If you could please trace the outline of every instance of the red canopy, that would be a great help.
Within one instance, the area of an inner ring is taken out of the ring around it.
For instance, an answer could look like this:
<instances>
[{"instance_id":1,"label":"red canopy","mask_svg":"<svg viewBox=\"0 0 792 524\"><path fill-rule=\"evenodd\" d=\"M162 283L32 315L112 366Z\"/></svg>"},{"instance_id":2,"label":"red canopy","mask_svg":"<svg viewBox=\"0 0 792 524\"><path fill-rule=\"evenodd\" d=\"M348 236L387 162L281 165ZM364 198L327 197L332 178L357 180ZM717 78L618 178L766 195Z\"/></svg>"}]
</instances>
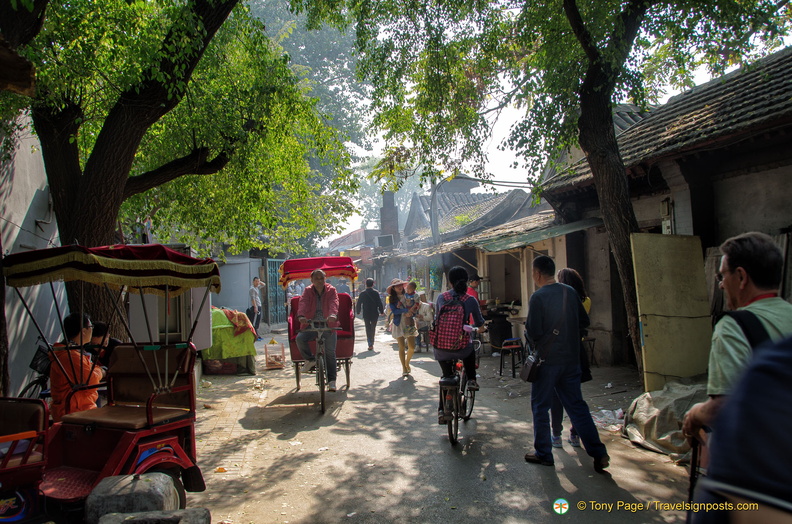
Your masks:
<instances>
[{"instance_id":1,"label":"red canopy","mask_svg":"<svg viewBox=\"0 0 792 524\"><path fill-rule=\"evenodd\" d=\"M314 270L319 269L323 270L327 277L345 277L356 281L359 270L354 264L350 257L332 256L327 257L316 257L286 260L280 267L280 277L279 282L285 289L290 281L300 279L310 279L311 274Z\"/></svg>"},{"instance_id":2,"label":"red canopy","mask_svg":"<svg viewBox=\"0 0 792 524\"><path fill-rule=\"evenodd\" d=\"M125 286L143 289L145 293L164 295L166 286L171 296L176 296L191 288L200 287L210 287L212 291L219 292L221 287L218 266L211 258L197 259L158 244L145 245L119 245L91 248L75 245L10 254L3 259L3 273L9 286L23 287L58 281L83 281L95 284L107 284L115 289Z\"/></svg>"}]
</instances>

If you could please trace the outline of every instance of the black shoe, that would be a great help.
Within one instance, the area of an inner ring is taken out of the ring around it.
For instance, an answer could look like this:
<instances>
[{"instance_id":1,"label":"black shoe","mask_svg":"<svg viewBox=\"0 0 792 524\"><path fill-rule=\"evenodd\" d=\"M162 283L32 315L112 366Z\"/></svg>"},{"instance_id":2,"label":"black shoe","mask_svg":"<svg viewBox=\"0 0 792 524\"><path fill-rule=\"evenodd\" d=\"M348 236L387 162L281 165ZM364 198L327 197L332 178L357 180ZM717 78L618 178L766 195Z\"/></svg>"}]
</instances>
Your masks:
<instances>
[{"instance_id":1,"label":"black shoe","mask_svg":"<svg viewBox=\"0 0 792 524\"><path fill-rule=\"evenodd\" d=\"M479 386L475 380L469 380L467 383L467 388L471 391L477 391L479 390Z\"/></svg>"},{"instance_id":2,"label":"black shoe","mask_svg":"<svg viewBox=\"0 0 792 524\"><path fill-rule=\"evenodd\" d=\"M441 425L445 425L447 422L444 411L440 410L438 412L438 424Z\"/></svg>"},{"instance_id":3,"label":"black shoe","mask_svg":"<svg viewBox=\"0 0 792 524\"><path fill-rule=\"evenodd\" d=\"M547 466L554 466L554 462L545 460L538 457L534 454L526 454L524 458L526 462L536 464Z\"/></svg>"},{"instance_id":4,"label":"black shoe","mask_svg":"<svg viewBox=\"0 0 792 524\"><path fill-rule=\"evenodd\" d=\"M594 459L594 468L597 473L604 473L604 469L609 467L609 456L606 454L598 458Z\"/></svg>"}]
</instances>

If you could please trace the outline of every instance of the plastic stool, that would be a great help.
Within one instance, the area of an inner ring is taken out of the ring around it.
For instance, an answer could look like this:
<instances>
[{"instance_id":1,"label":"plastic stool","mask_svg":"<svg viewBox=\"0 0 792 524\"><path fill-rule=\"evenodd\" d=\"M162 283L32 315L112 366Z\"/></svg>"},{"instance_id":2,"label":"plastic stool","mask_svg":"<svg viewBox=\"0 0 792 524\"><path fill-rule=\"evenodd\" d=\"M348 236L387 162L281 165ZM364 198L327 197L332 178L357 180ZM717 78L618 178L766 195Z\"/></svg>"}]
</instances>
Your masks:
<instances>
[{"instance_id":1,"label":"plastic stool","mask_svg":"<svg viewBox=\"0 0 792 524\"><path fill-rule=\"evenodd\" d=\"M503 341L500 354L500 362L499 373L501 377L503 375L504 353L507 349L511 354L511 362L512 378L516 378L516 369L517 365L522 363L523 347L522 342L520 338L511 338ZM519 351L519 360L516 362L516 355Z\"/></svg>"}]
</instances>

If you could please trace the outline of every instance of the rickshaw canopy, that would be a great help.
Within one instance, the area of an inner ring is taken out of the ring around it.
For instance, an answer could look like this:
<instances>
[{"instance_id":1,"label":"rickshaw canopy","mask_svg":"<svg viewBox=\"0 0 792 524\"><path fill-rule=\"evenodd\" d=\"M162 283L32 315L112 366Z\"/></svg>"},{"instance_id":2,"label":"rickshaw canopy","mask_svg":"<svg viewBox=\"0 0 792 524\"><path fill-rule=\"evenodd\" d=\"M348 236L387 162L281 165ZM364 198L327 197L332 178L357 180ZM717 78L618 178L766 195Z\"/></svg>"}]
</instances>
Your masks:
<instances>
[{"instance_id":1,"label":"rickshaw canopy","mask_svg":"<svg viewBox=\"0 0 792 524\"><path fill-rule=\"evenodd\" d=\"M210 258L194 258L159 244L143 245L116 245L90 248L76 245L72 245L12 254L2 258L3 273L9 286L18 288L59 281L82 281L100 285L104 284L117 289L125 286L142 289L144 293L165 296L167 288L169 296L177 296L192 288L205 287L219 294L221 287L218 265Z\"/></svg>"},{"instance_id":2,"label":"rickshaw canopy","mask_svg":"<svg viewBox=\"0 0 792 524\"><path fill-rule=\"evenodd\" d=\"M291 280L306 279L310 279L311 274L314 270L319 269L323 270L327 277L343 277L348 278L353 281L356 280L359 270L350 257L336 256L330 256L326 257L316 257L293 259L286 260L280 267L280 276L279 281L282 287L286 288Z\"/></svg>"}]
</instances>

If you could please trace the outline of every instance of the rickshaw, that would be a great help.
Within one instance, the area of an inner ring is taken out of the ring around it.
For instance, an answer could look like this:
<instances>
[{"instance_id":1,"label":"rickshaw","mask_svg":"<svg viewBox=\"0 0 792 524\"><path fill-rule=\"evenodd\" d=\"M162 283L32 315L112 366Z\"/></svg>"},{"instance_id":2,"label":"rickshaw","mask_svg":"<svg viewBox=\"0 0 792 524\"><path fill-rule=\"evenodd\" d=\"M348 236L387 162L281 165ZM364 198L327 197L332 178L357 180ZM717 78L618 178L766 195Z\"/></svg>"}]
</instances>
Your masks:
<instances>
[{"instance_id":1,"label":"rickshaw","mask_svg":"<svg viewBox=\"0 0 792 524\"><path fill-rule=\"evenodd\" d=\"M353 289L359 271L350 257L316 257L286 260L280 267L280 284L285 290L291 280L310 279L311 273L315 270L320 269L324 271L327 277L341 277L350 279ZM354 350L354 311L352 297L346 293L339 293L339 329L337 335L336 358L339 367L343 366L345 373L347 390L350 385L350 376L351 360ZM297 313L300 296L291 297L289 305L288 328L288 335L290 354L295 372L297 390L301 389L301 380L302 370L305 362L296 344L296 337L299 330L299 323L297 319ZM324 390L320 387L320 406L324 413ZM310 345L312 352L316 354L316 342L311 340Z\"/></svg>"},{"instance_id":2,"label":"rickshaw","mask_svg":"<svg viewBox=\"0 0 792 524\"><path fill-rule=\"evenodd\" d=\"M55 351L86 351L82 346L56 347L48 340L20 292L21 287L50 284L59 322L62 317L57 305L53 283L57 281L86 282L103 286L114 308L112 323L117 320L122 323L129 341L116 347L111 356L104 383L90 385L74 384L66 402L66 413L61 420L50 425L46 404L39 400L0 398L0 442L11 442L5 458L0 461L0 493L5 506L0 509L0 521L9 520L7 510L12 507L16 522L43 509L44 505L58 514L79 518L86 498L99 481L110 476L162 472L171 476L182 509L186 503L186 491L205 491L205 484L196 457L195 432L195 380L193 370L197 352L192 340L210 291L220 292L219 266L210 259L196 259L160 245L112 246L89 248L74 245L9 255L2 260L7 285L15 289L31 320L51 355L52 368L58 367L68 377ZM171 333L167 314L164 319L165 333L161 336L157 318L149 319L144 294L163 297L166 304L193 288L205 288L200 307L195 306L192 324L187 335ZM106 386L106 405L85 411L69 412L71 395L78 391ZM135 298L142 308L149 340L137 340L121 309L125 299L130 302Z\"/></svg>"}]
</instances>

